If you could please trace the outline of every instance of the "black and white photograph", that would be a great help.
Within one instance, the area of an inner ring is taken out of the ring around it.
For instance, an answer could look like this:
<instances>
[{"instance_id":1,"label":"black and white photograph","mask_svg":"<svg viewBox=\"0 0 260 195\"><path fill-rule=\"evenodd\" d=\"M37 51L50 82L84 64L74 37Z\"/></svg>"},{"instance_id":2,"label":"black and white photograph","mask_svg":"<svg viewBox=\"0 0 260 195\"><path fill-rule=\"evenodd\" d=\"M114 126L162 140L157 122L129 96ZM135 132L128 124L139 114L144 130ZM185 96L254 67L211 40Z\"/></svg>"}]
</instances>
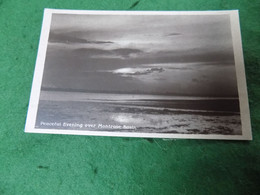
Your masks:
<instances>
[{"instance_id":1,"label":"black and white photograph","mask_svg":"<svg viewBox=\"0 0 260 195\"><path fill-rule=\"evenodd\" d=\"M241 39L238 16L238 11L232 11L152 12L138 11L84 11L45 9L42 30L26 124L25 132L42 133L112 136L143 137L213 139L241 139L248 140L252 139Z\"/></svg>"}]
</instances>

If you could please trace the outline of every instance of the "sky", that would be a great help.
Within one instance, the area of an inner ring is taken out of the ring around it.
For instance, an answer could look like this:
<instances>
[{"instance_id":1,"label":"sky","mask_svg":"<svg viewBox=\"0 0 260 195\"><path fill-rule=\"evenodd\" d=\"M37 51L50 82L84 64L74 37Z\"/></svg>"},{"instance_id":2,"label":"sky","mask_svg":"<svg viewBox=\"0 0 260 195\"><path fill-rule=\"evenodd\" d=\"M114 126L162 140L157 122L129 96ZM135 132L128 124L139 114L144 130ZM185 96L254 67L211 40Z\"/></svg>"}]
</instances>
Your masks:
<instances>
[{"instance_id":1,"label":"sky","mask_svg":"<svg viewBox=\"0 0 260 195\"><path fill-rule=\"evenodd\" d=\"M49 36L42 86L46 88L73 90L82 90L88 92L158 94L200 96L237 96L237 89L235 68L229 15L105 15L86 15L64 14L53 14Z\"/></svg>"}]
</instances>

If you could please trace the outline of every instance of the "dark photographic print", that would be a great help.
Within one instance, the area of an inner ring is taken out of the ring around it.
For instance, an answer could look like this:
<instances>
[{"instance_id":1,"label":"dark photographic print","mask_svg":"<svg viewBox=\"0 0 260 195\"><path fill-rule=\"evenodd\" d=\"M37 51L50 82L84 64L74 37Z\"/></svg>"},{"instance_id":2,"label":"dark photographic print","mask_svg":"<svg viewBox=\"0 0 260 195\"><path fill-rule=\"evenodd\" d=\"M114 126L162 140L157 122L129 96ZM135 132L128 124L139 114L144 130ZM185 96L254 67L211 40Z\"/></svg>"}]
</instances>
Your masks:
<instances>
[{"instance_id":1,"label":"dark photographic print","mask_svg":"<svg viewBox=\"0 0 260 195\"><path fill-rule=\"evenodd\" d=\"M237 11L177 12L149 12L93 11L53 10L47 9L45 13L29 109L25 132L117 136L142 137L225 139L251 139L250 123L240 32Z\"/></svg>"}]
</instances>

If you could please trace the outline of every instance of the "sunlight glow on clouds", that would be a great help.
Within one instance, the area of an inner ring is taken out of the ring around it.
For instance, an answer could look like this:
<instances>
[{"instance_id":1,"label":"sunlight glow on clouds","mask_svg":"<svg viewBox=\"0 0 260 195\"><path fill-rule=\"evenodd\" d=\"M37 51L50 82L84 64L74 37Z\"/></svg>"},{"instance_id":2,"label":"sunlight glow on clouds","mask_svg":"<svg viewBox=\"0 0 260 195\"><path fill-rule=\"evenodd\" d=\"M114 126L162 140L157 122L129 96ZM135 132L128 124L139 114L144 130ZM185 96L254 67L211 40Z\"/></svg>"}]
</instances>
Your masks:
<instances>
[{"instance_id":1,"label":"sunlight glow on clouds","mask_svg":"<svg viewBox=\"0 0 260 195\"><path fill-rule=\"evenodd\" d=\"M151 68L122 68L112 71L117 74L121 74L123 76L141 75L147 75L155 72L159 73L164 71L164 69L162 68L153 67Z\"/></svg>"}]
</instances>

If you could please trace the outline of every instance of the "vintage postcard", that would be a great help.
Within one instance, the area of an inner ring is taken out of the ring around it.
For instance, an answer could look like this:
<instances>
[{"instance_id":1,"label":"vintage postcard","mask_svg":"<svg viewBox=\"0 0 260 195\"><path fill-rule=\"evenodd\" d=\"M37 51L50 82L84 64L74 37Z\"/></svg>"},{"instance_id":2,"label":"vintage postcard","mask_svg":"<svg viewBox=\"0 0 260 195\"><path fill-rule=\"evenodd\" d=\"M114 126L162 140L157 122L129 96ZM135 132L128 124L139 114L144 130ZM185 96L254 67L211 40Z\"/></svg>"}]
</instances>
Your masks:
<instances>
[{"instance_id":1,"label":"vintage postcard","mask_svg":"<svg viewBox=\"0 0 260 195\"><path fill-rule=\"evenodd\" d=\"M41 35L26 123L25 132L40 133L138 137L167 138L219 139L252 140L250 118L240 31L238 11L133 11L90 11L45 9Z\"/></svg>"}]
</instances>

